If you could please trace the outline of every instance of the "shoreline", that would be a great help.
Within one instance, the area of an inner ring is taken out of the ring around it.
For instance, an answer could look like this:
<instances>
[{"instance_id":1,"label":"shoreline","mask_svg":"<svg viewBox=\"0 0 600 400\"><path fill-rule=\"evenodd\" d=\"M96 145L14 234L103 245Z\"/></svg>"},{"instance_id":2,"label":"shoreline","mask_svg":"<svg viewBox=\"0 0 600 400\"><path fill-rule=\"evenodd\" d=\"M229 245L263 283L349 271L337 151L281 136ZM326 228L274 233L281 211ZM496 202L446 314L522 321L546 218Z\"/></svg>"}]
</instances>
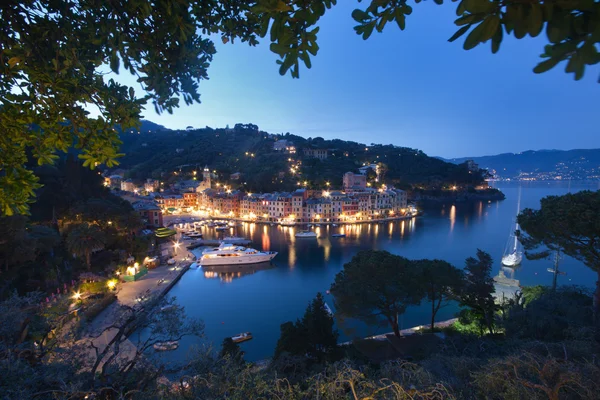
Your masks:
<instances>
[{"instance_id":1,"label":"shoreline","mask_svg":"<svg viewBox=\"0 0 600 400\"><path fill-rule=\"evenodd\" d=\"M304 226L310 225L315 226L320 225L333 226L361 224L366 224L407 220L421 216L421 213L416 213L418 214L383 218L355 221L345 221L335 222L331 221L327 222L297 222L292 224L273 221L250 221L245 219L228 217L200 217L192 214L178 215L167 215L166 217L177 219L176 217L180 217L182 219L188 219L188 221L177 222L173 221L169 221L166 227L169 227L181 223L189 223L194 221L192 220L218 220L260 224L269 225L274 225L287 227ZM235 228L235 226L230 228Z\"/></svg>"}]
</instances>

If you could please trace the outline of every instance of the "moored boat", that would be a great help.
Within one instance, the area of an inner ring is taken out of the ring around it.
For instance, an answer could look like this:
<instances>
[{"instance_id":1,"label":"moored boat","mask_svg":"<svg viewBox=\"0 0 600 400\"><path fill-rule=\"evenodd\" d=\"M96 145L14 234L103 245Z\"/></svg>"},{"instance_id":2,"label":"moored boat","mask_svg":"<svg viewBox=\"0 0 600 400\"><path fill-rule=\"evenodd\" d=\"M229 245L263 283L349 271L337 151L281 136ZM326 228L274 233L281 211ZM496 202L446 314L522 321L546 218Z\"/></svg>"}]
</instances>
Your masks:
<instances>
[{"instance_id":1,"label":"moored boat","mask_svg":"<svg viewBox=\"0 0 600 400\"><path fill-rule=\"evenodd\" d=\"M522 261L523 255L519 241L518 242L517 232L519 232L519 226L518 221L515 225L514 231L511 231L506 247L505 251L502 257L501 262L504 266L511 267L515 267L519 265ZM518 215L520 208L520 202L521 190L519 187L519 194L517 210Z\"/></svg>"},{"instance_id":2,"label":"moored boat","mask_svg":"<svg viewBox=\"0 0 600 400\"><path fill-rule=\"evenodd\" d=\"M152 347L157 351L168 351L177 349L179 345L179 341L168 341L167 342L163 342L155 343Z\"/></svg>"},{"instance_id":3,"label":"moored boat","mask_svg":"<svg viewBox=\"0 0 600 400\"><path fill-rule=\"evenodd\" d=\"M253 338L252 334L249 332L244 332L246 333L241 333L237 335L231 337L231 338L234 343L238 343L250 340Z\"/></svg>"},{"instance_id":4,"label":"moored boat","mask_svg":"<svg viewBox=\"0 0 600 400\"><path fill-rule=\"evenodd\" d=\"M277 254L277 252L268 251L266 252L240 246L229 243L222 243L219 247L204 251L199 261L200 266L217 265L240 265L267 262L271 261Z\"/></svg>"},{"instance_id":5,"label":"moored boat","mask_svg":"<svg viewBox=\"0 0 600 400\"><path fill-rule=\"evenodd\" d=\"M318 235L314 232L310 231L302 231L304 232L299 232L295 234L295 237L298 238L316 238L317 236Z\"/></svg>"},{"instance_id":6,"label":"moored boat","mask_svg":"<svg viewBox=\"0 0 600 400\"><path fill-rule=\"evenodd\" d=\"M333 237L346 237L346 234L340 233L336 233L331 235Z\"/></svg>"}]
</instances>

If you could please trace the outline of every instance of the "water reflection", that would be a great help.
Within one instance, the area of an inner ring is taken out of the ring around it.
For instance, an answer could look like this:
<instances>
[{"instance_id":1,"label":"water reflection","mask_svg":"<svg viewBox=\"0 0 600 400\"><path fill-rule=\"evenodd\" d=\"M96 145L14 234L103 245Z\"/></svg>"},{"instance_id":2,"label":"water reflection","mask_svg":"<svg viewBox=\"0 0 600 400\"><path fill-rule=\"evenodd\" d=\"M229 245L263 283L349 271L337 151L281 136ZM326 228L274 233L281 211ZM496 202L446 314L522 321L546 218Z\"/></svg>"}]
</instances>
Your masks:
<instances>
[{"instance_id":1,"label":"water reflection","mask_svg":"<svg viewBox=\"0 0 600 400\"><path fill-rule=\"evenodd\" d=\"M293 269L295 267L296 263L296 248L294 244L293 243L289 245L288 252L288 263L290 267L290 269Z\"/></svg>"},{"instance_id":2,"label":"water reflection","mask_svg":"<svg viewBox=\"0 0 600 400\"><path fill-rule=\"evenodd\" d=\"M270 251L270 237L268 233L267 232L266 227L265 225L265 229L262 235L262 250L265 251Z\"/></svg>"},{"instance_id":3,"label":"water reflection","mask_svg":"<svg viewBox=\"0 0 600 400\"><path fill-rule=\"evenodd\" d=\"M452 205L450 209L449 217L450 221L450 231L451 233L454 229L456 218L456 206L454 205Z\"/></svg>"},{"instance_id":4,"label":"water reflection","mask_svg":"<svg viewBox=\"0 0 600 400\"><path fill-rule=\"evenodd\" d=\"M266 263L249 264L241 266L237 265L209 266L203 266L202 269L205 278L210 279L219 279L224 283L230 283L235 279L240 278L247 275L251 275L258 271L262 271L274 268L273 264L269 262L265 262Z\"/></svg>"}]
</instances>

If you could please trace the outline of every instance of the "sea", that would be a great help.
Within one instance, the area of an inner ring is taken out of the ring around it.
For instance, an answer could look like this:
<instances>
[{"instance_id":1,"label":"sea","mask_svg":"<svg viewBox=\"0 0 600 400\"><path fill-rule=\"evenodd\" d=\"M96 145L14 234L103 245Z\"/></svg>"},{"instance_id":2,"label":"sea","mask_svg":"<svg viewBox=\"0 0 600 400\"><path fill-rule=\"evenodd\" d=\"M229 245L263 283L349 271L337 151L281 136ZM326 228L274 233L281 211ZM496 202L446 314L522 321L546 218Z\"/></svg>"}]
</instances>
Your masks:
<instances>
[{"instance_id":1,"label":"sea","mask_svg":"<svg viewBox=\"0 0 600 400\"><path fill-rule=\"evenodd\" d=\"M327 293L337 273L358 251L369 249L383 250L412 259L442 259L462 268L467 257L474 256L478 248L487 252L494 258L494 276L501 271L500 261L510 235L514 230L518 208L538 208L542 197L586 190L600 190L600 182L498 182L493 185L505 193L506 200L469 203L445 204L424 209L421 216L408 220L356 225L313 227L319 238L295 238L293 234L301 228L245 223L224 233L204 226L204 238L219 238L225 235L243 236L252 240L252 247L261 250L279 252L273 262L226 271L206 271L201 268L189 269L169 293L185 310L188 316L204 320L204 338L183 338L178 349L163 356L174 361L184 361L195 348L211 346L217 351L223 339L244 332L252 332L253 339L241 344L246 360L255 361L268 358L272 355L279 336L281 324L301 318L308 304L318 292L322 292L335 315L334 299ZM552 265L552 260L524 260L520 267L509 273L523 285L552 285L552 274L547 271ZM559 268L567 274L559 276L559 284L579 285L594 288L596 275L582 263L569 257L562 257ZM369 326L352 320L340 321L336 319L341 342L391 331L390 326ZM400 319L401 329L429 323L431 307L424 301L421 305L410 307ZM440 321L454 318L458 308L454 305L440 309L436 319ZM346 238L332 238L331 233L346 233Z\"/></svg>"}]
</instances>

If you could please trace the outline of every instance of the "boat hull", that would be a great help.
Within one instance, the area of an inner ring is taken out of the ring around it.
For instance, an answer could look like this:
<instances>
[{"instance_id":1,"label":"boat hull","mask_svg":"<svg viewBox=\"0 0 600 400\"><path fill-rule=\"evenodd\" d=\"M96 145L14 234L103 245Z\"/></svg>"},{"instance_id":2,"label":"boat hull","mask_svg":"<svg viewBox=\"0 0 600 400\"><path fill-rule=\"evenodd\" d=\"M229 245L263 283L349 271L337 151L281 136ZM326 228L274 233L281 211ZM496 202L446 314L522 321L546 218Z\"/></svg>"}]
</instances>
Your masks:
<instances>
[{"instance_id":1,"label":"boat hull","mask_svg":"<svg viewBox=\"0 0 600 400\"><path fill-rule=\"evenodd\" d=\"M278 253L274 252L273 253L248 256L232 257L224 257L204 258L200 260L200 265L203 266L226 265L242 265L262 263L271 261Z\"/></svg>"},{"instance_id":2,"label":"boat hull","mask_svg":"<svg viewBox=\"0 0 600 400\"><path fill-rule=\"evenodd\" d=\"M522 254L518 253L513 253L502 257L502 262L501 260L502 265L509 267L511 267L518 266L522 261Z\"/></svg>"}]
</instances>

